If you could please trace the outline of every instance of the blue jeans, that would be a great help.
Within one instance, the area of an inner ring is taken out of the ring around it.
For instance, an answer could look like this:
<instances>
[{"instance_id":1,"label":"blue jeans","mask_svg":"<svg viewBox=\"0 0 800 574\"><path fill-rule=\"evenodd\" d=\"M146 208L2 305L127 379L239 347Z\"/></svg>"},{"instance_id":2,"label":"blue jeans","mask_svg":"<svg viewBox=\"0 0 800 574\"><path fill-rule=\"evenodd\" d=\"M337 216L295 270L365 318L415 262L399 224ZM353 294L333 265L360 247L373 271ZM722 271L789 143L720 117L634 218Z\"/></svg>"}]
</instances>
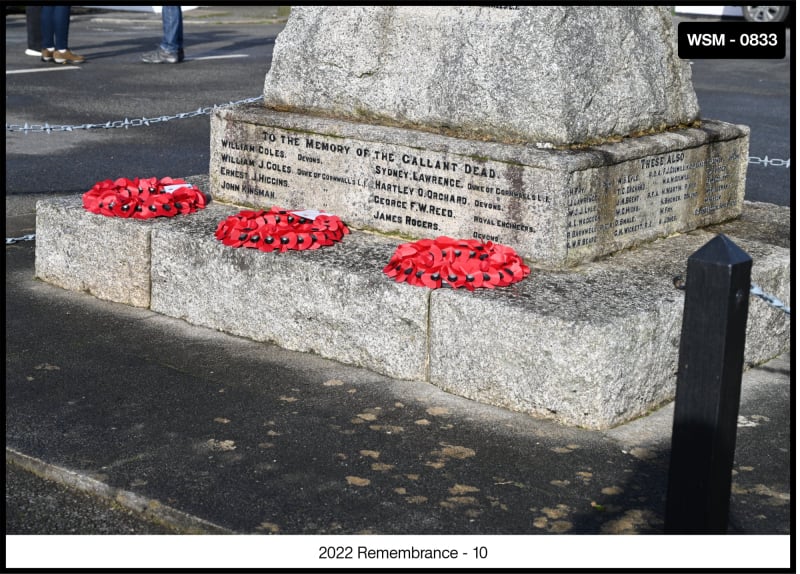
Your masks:
<instances>
[{"instance_id":1,"label":"blue jeans","mask_svg":"<svg viewBox=\"0 0 800 574\"><path fill-rule=\"evenodd\" d=\"M183 49L183 31L182 12L180 6L162 6L163 39L159 47L163 50L172 53L176 53Z\"/></svg>"},{"instance_id":2,"label":"blue jeans","mask_svg":"<svg viewBox=\"0 0 800 574\"><path fill-rule=\"evenodd\" d=\"M61 6L43 5L41 8L41 14L42 48L54 48L60 50L64 50L68 49L68 36L71 6Z\"/></svg>"}]
</instances>

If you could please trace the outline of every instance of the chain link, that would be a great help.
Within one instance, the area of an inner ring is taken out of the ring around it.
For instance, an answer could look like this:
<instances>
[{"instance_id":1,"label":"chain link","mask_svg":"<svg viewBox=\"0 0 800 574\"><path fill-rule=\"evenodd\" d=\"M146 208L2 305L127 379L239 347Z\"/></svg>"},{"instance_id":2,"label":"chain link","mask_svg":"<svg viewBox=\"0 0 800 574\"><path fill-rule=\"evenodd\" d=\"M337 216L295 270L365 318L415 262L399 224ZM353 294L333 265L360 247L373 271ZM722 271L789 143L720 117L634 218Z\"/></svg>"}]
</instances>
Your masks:
<instances>
[{"instance_id":1,"label":"chain link","mask_svg":"<svg viewBox=\"0 0 800 574\"><path fill-rule=\"evenodd\" d=\"M99 123L76 125L51 125L47 123L40 125L26 123L22 125L6 124L6 132L47 132L45 133L96 129L100 128L107 129L147 126L176 119L185 119L210 114L216 110L259 101L263 99L263 95L224 104L219 104L208 107L201 107L194 111L179 113L171 116L165 115L149 118L142 118L128 119Z\"/></svg>"},{"instance_id":2,"label":"chain link","mask_svg":"<svg viewBox=\"0 0 800 574\"><path fill-rule=\"evenodd\" d=\"M6 238L6 245L13 244L21 241L25 241L34 240L35 238L35 234L28 234L23 236L14 238Z\"/></svg>"},{"instance_id":3,"label":"chain link","mask_svg":"<svg viewBox=\"0 0 800 574\"><path fill-rule=\"evenodd\" d=\"M750 294L759 298L765 301L773 307L782 311L788 315L791 315L790 307L786 305L778 298L764 292L762 288L756 284L751 283ZM678 275L673 278L673 283L676 289L681 290L686 290L686 283L684 275Z\"/></svg>"},{"instance_id":4,"label":"chain link","mask_svg":"<svg viewBox=\"0 0 800 574\"><path fill-rule=\"evenodd\" d=\"M765 301L773 307L782 311L788 315L791 315L791 309L779 299L771 295L766 293L756 284L751 284L751 288L750 291L751 295L755 296Z\"/></svg>"},{"instance_id":5,"label":"chain link","mask_svg":"<svg viewBox=\"0 0 800 574\"><path fill-rule=\"evenodd\" d=\"M789 168L791 165L791 159L786 159L770 158L766 156L762 158L755 156L748 156L748 164L756 164L761 165L765 167L782 167Z\"/></svg>"}]
</instances>

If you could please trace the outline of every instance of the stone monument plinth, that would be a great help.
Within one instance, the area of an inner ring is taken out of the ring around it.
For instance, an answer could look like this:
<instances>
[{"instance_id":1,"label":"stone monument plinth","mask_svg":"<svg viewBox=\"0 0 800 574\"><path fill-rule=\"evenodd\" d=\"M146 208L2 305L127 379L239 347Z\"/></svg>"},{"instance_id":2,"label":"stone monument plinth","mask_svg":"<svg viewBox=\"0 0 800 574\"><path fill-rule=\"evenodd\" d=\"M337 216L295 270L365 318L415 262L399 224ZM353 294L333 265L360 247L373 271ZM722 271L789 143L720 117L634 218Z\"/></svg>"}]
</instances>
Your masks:
<instances>
[{"instance_id":1,"label":"stone monument plinth","mask_svg":"<svg viewBox=\"0 0 800 574\"><path fill-rule=\"evenodd\" d=\"M311 205L335 213L353 227L411 238L448 236L481 239L510 245L534 265L551 268L570 266L661 237L733 219L741 213L748 154L748 128L700 118L688 63L677 58L671 15L666 7L638 6L577 7L561 6L481 7L382 7L296 7L276 43L273 64L265 80L264 103L216 112L211 125L211 193L219 200L256 207Z\"/></svg>"},{"instance_id":2,"label":"stone monument plinth","mask_svg":"<svg viewBox=\"0 0 800 574\"><path fill-rule=\"evenodd\" d=\"M584 428L604 429L637 418L674 397L684 293L674 287L673 277L686 271L686 258L719 233L724 233L753 257L752 281L786 302L791 293L789 208L746 202L741 219L648 243L592 263L561 270L534 270L528 278L507 288L493 290L427 289L390 281L381 270L398 243L394 239L356 230L333 248L281 253L229 248L214 237L215 224L240 209L217 201L194 214L168 219L139 220L107 217L84 210L80 196L40 201L37 205L36 240L36 276L43 281L103 299L140 307L196 325L297 351L310 352L395 378L425 382L470 399ZM754 299L749 306L745 362L759 364L789 349L791 338L791 317ZM206 190L209 177L186 178Z\"/></svg>"},{"instance_id":3,"label":"stone monument plinth","mask_svg":"<svg viewBox=\"0 0 800 574\"><path fill-rule=\"evenodd\" d=\"M790 291L789 209L743 201L748 153L748 128L700 118L687 63L678 59L669 8L644 6L394 7L296 7L276 43L272 66L265 82L264 103L219 110L212 116L210 174L187 178L216 199L204 211L160 222L107 218L84 210L79 199L43 201L37 206L36 276L51 283L153 311L206 327L359 366L391 377L428 382L459 396L577 426L602 429L626 422L664 404L674 396L683 296L673 280L685 271L686 259L717 233L724 233L753 257L752 281L784 300ZM381 270L402 240L445 235L503 243L514 248L531 267L531 274L521 282L497 290L428 289L392 281ZM333 248L280 253L228 247L214 237L216 223L246 207L267 209L275 205L289 209L320 209L337 215L354 231ZM761 363L790 348L790 318L759 303L750 304L745 362Z\"/></svg>"}]
</instances>

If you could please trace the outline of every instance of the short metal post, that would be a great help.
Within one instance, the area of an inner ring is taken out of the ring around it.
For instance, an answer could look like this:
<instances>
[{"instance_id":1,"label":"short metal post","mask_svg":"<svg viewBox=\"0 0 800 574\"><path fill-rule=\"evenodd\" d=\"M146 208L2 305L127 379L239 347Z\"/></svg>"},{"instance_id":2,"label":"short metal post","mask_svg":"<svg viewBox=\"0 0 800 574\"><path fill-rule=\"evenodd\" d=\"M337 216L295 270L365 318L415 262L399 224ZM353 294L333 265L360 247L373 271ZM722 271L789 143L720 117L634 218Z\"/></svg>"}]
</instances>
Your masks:
<instances>
[{"instance_id":1,"label":"short metal post","mask_svg":"<svg viewBox=\"0 0 800 574\"><path fill-rule=\"evenodd\" d=\"M748 310L752 258L721 233L688 258L685 299L679 358L665 522L665 531L669 533L696 534L701 533L718 534L727 532L732 472L744 357L745 334Z\"/></svg>"}]
</instances>

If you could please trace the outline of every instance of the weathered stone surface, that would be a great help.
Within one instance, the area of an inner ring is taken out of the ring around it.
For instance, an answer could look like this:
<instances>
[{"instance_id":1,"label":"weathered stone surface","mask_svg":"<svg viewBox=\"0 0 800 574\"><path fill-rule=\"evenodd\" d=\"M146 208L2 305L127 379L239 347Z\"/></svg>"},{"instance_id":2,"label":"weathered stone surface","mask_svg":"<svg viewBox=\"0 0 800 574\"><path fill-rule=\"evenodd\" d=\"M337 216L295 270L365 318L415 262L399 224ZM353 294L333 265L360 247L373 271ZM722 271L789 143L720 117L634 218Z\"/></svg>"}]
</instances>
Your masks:
<instances>
[{"instance_id":1,"label":"weathered stone surface","mask_svg":"<svg viewBox=\"0 0 800 574\"><path fill-rule=\"evenodd\" d=\"M686 258L718 233L725 233L753 258L752 282L787 302L790 288L790 210L772 205L746 203L741 220L668 238L588 264L561 271L534 270L525 281L496 291L428 290L392 282L381 272L397 241L356 231L335 247L313 252L266 253L225 247L213 237L216 223L239 208L214 202L201 212L175 219L142 222L107 218L84 212L78 198L42 201L37 206L37 277L65 288L99 294L127 285L131 275L123 265L73 264L77 244L130 246L126 256L136 261L151 260L151 309L200 325L365 367L393 377L432 382L450 392L490 404L589 428L607 428L641 415L673 397L684 293L674 287L673 278L686 272ZM746 363L759 364L790 348L790 317L760 300L751 297L745 353ZM112 300L142 306L115 292ZM94 251L95 262L108 252Z\"/></svg>"},{"instance_id":2,"label":"weathered stone surface","mask_svg":"<svg viewBox=\"0 0 800 574\"><path fill-rule=\"evenodd\" d=\"M673 278L685 273L687 258L716 234L703 230L657 241L565 272L534 272L524 281L505 290L477 292L468 298L457 292L442 290L432 293L431 308L430 382L449 392L494 405L549 418L573 425L603 430L644 414L674 397L684 295L674 287ZM789 233L789 225L771 224L768 241L752 232L757 226L732 222L718 228L753 257L752 281L779 297L789 290L789 250L780 244ZM790 317L751 297L744 361L758 364L790 348ZM769 211L778 214L788 211L771 205Z\"/></svg>"},{"instance_id":3,"label":"weathered stone surface","mask_svg":"<svg viewBox=\"0 0 800 574\"><path fill-rule=\"evenodd\" d=\"M667 6L552 6L441 6L294 6L286 27L278 37L264 88L265 104L275 108L435 131L465 137L546 145L581 143L691 122L699 116L688 63L678 58L671 14Z\"/></svg>"},{"instance_id":4,"label":"weathered stone surface","mask_svg":"<svg viewBox=\"0 0 800 574\"><path fill-rule=\"evenodd\" d=\"M718 233L725 233L754 258L752 282L786 300L790 289L788 209L744 203L749 129L711 120L700 121L688 65L677 58L669 8L637 6L404 7L297 7L279 38L261 104L216 111L211 120L210 178L189 178L218 199L201 212L180 218L138 221L109 218L84 212L79 197L40 203L37 209L36 275L43 280L115 301L144 307L203 326L364 367L397 378L430 382L460 396L574 425L602 430L637 417L673 398L684 294L673 284L690 255ZM430 290L394 283L381 272L400 240L386 236L478 238L513 246L534 269L520 284L492 291ZM228 248L214 238L217 223L243 206L266 208L276 205L290 209L317 208L339 215L355 231L336 246L316 251L277 253ZM789 349L789 316L754 299L750 306L745 362L758 364Z\"/></svg>"},{"instance_id":5,"label":"weathered stone surface","mask_svg":"<svg viewBox=\"0 0 800 574\"><path fill-rule=\"evenodd\" d=\"M543 150L524 145L494 143L443 136L421 131L380 126L268 110L257 104L216 111L211 120L210 191L214 197L232 203L262 207L318 208L337 214L350 226L417 238L444 235L461 238L477 238L507 244L537 265L553 268L573 265L664 236L735 218L741 213L747 167L749 128L709 120L696 127L632 138L579 150Z\"/></svg>"},{"instance_id":6,"label":"weathered stone surface","mask_svg":"<svg viewBox=\"0 0 800 574\"><path fill-rule=\"evenodd\" d=\"M741 218L734 221L705 228L708 233L724 233L754 260L751 283L759 286L764 292L776 297L789 306L792 299L792 269L788 263L791 251L791 223L790 210L766 203L747 202ZM751 297L748 318L747 334L745 348L745 361L755 365L775 355L775 346L778 341L789 350L791 321L790 317L759 299Z\"/></svg>"},{"instance_id":7,"label":"weathered stone surface","mask_svg":"<svg viewBox=\"0 0 800 574\"><path fill-rule=\"evenodd\" d=\"M81 196L37 202L36 213L35 277L73 291L86 291L98 298L139 307L150 307L150 232L157 221L121 221L88 212L83 208Z\"/></svg>"},{"instance_id":8,"label":"weathered stone surface","mask_svg":"<svg viewBox=\"0 0 800 574\"><path fill-rule=\"evenodd\" d=\"M181 225L154 231L152 242L152 309L157 312L254 340L272 342L291 350L311 352L349 364L360 366L397 378L424 380L427 348L427 291L389 282L381 272L397 244L391 240L359 234L346 235L337 245L313 251L265 252L248 248L233 249L224 245L213 236L214 229L199 221L186 221ZM215 205L224 211L218 221L236 210Z\"/></svg>"}]
</instances>

